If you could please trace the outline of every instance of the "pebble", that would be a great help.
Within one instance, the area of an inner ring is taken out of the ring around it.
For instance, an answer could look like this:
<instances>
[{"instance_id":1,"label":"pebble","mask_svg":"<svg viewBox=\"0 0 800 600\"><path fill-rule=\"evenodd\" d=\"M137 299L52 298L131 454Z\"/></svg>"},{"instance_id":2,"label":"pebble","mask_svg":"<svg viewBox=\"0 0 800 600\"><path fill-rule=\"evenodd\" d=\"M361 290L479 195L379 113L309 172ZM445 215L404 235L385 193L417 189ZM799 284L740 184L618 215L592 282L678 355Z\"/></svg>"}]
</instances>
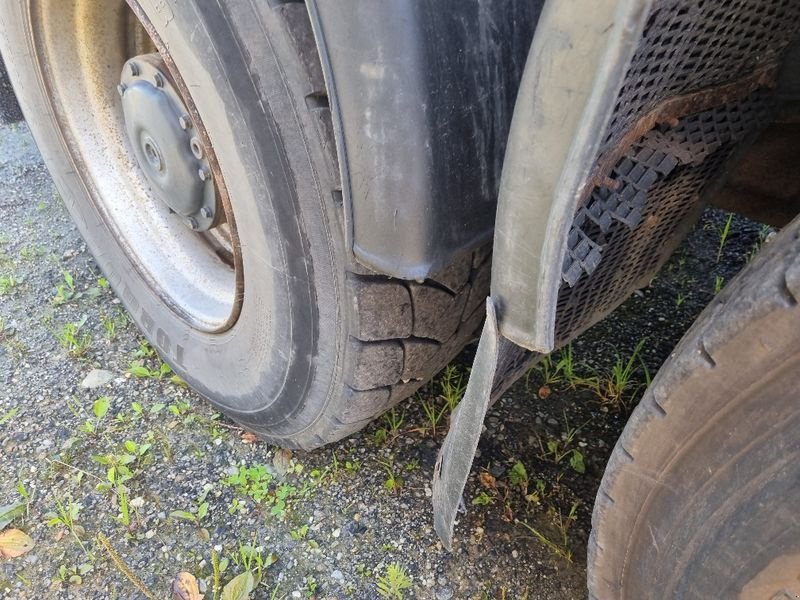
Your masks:
<instances>
[{"instance_id":1,"label":"pebble","mask_svg":"<svg viewBox=\"0 0 800 600\"><path fill-rule=\"evenodd\" d=\"M344 576L342 572L339 569L335 570L331 573L331 577L335 580L341 582L344 580Z\"/></svg>"},{"instance_id":2,"label":"pebble","mask_svg":"<svg viewBox=\"0 0 800 600\"><path fill-rule=\"evenodd\" d=\"M435 589L435 596L436 600L451 600L454 596L454 592L452 588L448 586L443 587Z\"/></svg>"},{"instance_id":3,"label":"pebble","mask_svg":"<svg viewBox=\"0 0 800 600\"><path fill-rule=\"evenodd\" d=\"M88 389L92 389L104 386L110 382L115 378L115 374L113 372L101 369L92 369L80 383L80 387Z\"/></svg>"}]
</instances>

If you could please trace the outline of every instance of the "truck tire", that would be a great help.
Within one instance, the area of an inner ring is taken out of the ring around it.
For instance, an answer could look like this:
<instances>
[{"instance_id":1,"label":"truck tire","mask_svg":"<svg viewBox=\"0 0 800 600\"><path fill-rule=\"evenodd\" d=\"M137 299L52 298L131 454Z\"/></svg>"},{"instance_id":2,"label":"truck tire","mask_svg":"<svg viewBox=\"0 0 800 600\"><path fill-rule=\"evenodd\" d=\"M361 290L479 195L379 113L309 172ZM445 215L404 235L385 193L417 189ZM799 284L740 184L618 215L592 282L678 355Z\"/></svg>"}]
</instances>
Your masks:
<instances>
[{"instance_id":1,"label":"truck tire","mask_svg":"<svg viewBox=\"0 0 800 600\"><path fill-rule=\"evenodd\" d=\"M706 598L799 598L800 592L800 434L800 224L798 217L759 253L701 315L662 368L626 426L612 454L597 496L588 551L589 595L591 599Z\"/></svg>"},{"instance_id":2,"label":"truck tire","mask_svg":"<svg viewBox=\"0 0 800 600\"><path fill-rule=\"evenodd\" d=\"M55 183L95 258L140 328L165 361L199 393L242 425L280 446L311 448L346 437L411 393L444 366L474 335L481 323L490 265L487 249L467 253L437 276L422 282L399 281L357 266L346 244L338 165L324 80L305 3L287 0L251 1L75 0L9 0L0 5L0 49L24 113ZM171 187L160 197L155 180L166 164L177 164L211 182L216 204L199 208L207 199L208 184L186 196L196 218L158 201L183 196L186 187ZM165 119L177 109L188 111L178 120L182 130L198 137L194 163L174 125L148 122L154 112ZM166 152L129 134L131 121L178 148ZM161 113L144 99L166 91L170 105ZM161 89L129 99L133 84ZM209 222L197 224L201 211Z\"/></svg>"}]
</instances>

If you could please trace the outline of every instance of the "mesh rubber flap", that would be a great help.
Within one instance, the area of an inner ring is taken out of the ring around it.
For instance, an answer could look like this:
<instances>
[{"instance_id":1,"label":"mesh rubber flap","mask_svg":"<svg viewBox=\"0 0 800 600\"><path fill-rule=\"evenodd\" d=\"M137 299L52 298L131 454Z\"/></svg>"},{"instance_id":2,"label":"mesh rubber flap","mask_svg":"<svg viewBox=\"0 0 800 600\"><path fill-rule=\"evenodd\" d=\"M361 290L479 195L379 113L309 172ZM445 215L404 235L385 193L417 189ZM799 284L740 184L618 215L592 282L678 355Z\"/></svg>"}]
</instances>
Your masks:
<instances>
[{"instance_id":1,"label":"mesh rubber flap","mask_svg":"<svg viewBox=\"0 0 800 600\"><path fill-rule=\"evenodd\" d=\"M751 0L735 2L713 1L656 3L628 71L600 149L588 193L575 213L564 261L555 322L556 344L561 346L620 304L633 290L645 284L678 245L702 211L704 195L724 171L736 149L771 121L773 92L753 77L777 66L781 54L800 28L800 2L781 0Z\"/></svg>"},{"instance_id":2,"label":"mesh rubber flap","mask_svg":"<svg viewBox=\"0 0 800 600\"><path fill-rule=\"evenodd\" d=\"M655 3L619 94L601 149L601 155L613 148L622 135L641 117L666 98L684 95L702 89L720 86L754 71L762 65L776 62L789 42L796 37L800 15L800 3L795 0L668 0Z\"/></svg>"}]
</instances>

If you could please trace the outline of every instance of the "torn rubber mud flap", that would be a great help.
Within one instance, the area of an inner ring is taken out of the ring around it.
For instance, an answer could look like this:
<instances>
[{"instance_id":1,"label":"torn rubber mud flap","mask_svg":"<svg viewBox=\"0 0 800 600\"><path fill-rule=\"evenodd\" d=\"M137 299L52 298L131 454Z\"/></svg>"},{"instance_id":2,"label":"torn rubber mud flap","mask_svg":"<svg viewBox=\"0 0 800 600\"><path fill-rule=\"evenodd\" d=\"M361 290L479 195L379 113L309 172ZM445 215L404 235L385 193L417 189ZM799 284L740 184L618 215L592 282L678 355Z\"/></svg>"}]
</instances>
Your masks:
<instances>
[{"instance_id":1,"label":"torn rubber mud flap","mask_svg":"<svg viewBox=\"0 0 800 600\"><path fill-rule=\"evenodd\" d=\"M459 506L463 503L462 496L471 468L482 430L483 422L491 402L497 379L506 377L514 369L521 370L529 364L529 359L520 360L522 349L499 334L495 306L491 298L487 298L487 316L474 360L468 384L463 398L452 414L450 428L439 453L434 472L433 487L434 526L437 533L447 549L451 551L454 525Z\"/></svg>"}]
</instances>

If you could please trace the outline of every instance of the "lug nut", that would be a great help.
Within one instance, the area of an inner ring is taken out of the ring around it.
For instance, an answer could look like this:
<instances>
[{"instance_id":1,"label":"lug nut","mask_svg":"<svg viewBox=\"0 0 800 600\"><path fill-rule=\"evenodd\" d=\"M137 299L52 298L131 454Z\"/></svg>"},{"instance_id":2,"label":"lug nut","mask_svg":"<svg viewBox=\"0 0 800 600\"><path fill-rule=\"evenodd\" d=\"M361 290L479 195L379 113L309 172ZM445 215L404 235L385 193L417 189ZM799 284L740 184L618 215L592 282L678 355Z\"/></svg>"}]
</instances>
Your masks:
<instances>
[{"instance_id":1,"label":"lug nut","mask_svg":"<svg viewBox=\"0 0 800 600\"><path fill-rule=\"evenodd\" d=\"M197 230L199 226L197 221L194 217L190 217L188 220L189 227L193 230Z\"/></svg>"},{"instance_id":2,"label":"lug nut","mask_svg":"<svg viewBox=\"0 0 800 600\"><path fill-rule=\"evenodd\" d=\"M208 178L210 174L208 169L206 166L202 166L198 171L198 175L201 181L206 181Z\"/></svg>"},{"instance_id":3,"label":"lug nut","mask_svg":"<svg viewBox=\"0 0 800 600\"><path fill-rule=\"evenodd\" d=\"M119 84L117 87L117 92L121 98L124 94L127 88L128 87L124 84Z\"/></svg>"},{"instance_id":4,"label":"lug nut","mask_svg":"<svg viewBox=\"0 0 800 600\"><path fill-rule=\"evenodd\" d=\"M207 219L211 218L213 214L209 208L205 206L201 208L200 213L202 217Z\"/></svg>"},{"instance_id":5,"label":"lug nut","mask_svg":"<svg viewBox=\"0 0 800 600\"><path fill-rule=\"evenodd\" d=\"M182 130L187 130L192 127L192 123L188 115L184 114L179 117L178 121L180 126Z\"/></svg>"},{"instance_id":6,"label":"lug nut","mask_svg":"<svg viewBox=\"0 0 800 600\"><path fill-rule=\"evenodd\" d=\"M135 77L139 75L140 72L138 64L134 62L129 62L128 64L131 75Z\"/></svg>"},{"instance_id":7,"label":"lug nut","mask_svg":"<svg viewBox=\"0 0 800 600\"><path fill-rule=\"evenodd\" d=\"M194 137L190 140L190 147L192 152L197 159L200 160L203 158L203 151L198 138Z\"/></svg>"},{"instance_id":8,"label":"lug nut","mask_svg":"<svg viewBox=\"0 0 800 600\"><path fill-rule=\"evenodd\" d=\"M160 88L164 87L164 80L162 75L158 72L156 72L154 76L154 81L156 86Z\"/></svg>"}]
</instances>

